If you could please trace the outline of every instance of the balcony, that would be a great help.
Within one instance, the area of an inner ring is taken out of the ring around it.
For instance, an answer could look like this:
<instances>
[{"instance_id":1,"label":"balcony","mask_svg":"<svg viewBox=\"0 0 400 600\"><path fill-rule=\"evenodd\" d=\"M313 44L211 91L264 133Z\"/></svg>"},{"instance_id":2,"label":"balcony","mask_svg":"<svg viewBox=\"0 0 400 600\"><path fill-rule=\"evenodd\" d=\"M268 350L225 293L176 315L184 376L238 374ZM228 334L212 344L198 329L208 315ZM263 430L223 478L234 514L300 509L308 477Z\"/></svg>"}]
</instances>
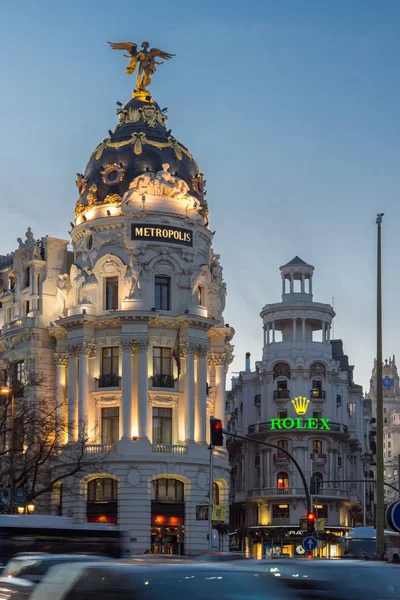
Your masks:
<instances>
[{"instance_id":1,"label":"balcony","mask_svg":"<svg viewBox=\"0 0 400 600\"><path fill-rule=\"evenodd\" d=\"M187 450L185 445L165 444L153 444L152 447L152 452L155 453L180 454L186 454Z\"/></svg>"},{"instance_id":2,"label":"balcony","mask_svg":"<svg viewBox=\"0 0 400 600\"><path fill-rule=\"evenodd\" d=\"M121 377L117 374L104 374L97 378L96 377L97 384L97 388L119 388L120 386Z\"/></svg>"},{"instance_id":3,"label":"balcony","mask_svg":"<svg viewBox=\"0 0 400 600\"><path fill-rule=\"evenodd\" d=\"M175 381L172 375L166 374L159 374L157 375L153 375L152 378L152 383L153 387L164 388L174 388L175 386Z\"/></svg>"},{"instance_id":4,"label":"balcony","mask_svg":"<svg viewBox=\"0 0 400 600\"><path fill-rule=\"evenodd\" d=\"M310 390L310 398L314 400L317 399L325 400L326 396L325 391L317 388L315 388Z\"/></svg>"},{"instance_id":5,"label":"balcony","mask_svg":"<svg viewBox=\"0 0 400 600\"><path fill-rule=\"evenodd\" d=\"M318 429L318 433L322 435L322 434L335 432L336 433L341 433L348 434L348 429L347 425L340 423L329 421L330 430ZM270 421L266 422L258 423L248 426L248 434L263 432L271 430L271 422ZM297 428L289 431L293 431L297 433L303 430ZM302 422L303 425L307 423L306 418ZM309 432L310 430L304 429L305 433Z\"/></svg>"},{"instance_id":6,"label":"balcony","mask_svg":"<svg viewBox=\"0 0 400 600\"><path fill-rule=\"evenodd\" d=\"M289 456L288 456L284 454L279 454L279 453L273 455L273 462L276 464L284 464L289 462L290 460Z\"/></svg>"},{"instance_id":7,"label":"balcony","mask_svg":"<svg viewBox=\"0 0 400 600\"><path fill-rule=\"evenodd\" d=\"M273 390L273 399L276 400L286 400L290 398L290 390L284 389Z\"/></svg>"},{"instance_id":8,"label":"balcony","mask_svg":"<svg viewBox=\"0 0 400 600\"><path fill-rule=\"evenodd\" d=\"M291 497L305 497L304 487L299 486L297 487L276 488L268 487L251 489L248 493L248 498L251 499L265 498L272 499L279 499ZM311 495L326 498L341 498L345 499L349 497L349 493L347 490L338 488L326 488L320 487L319 490L315 490L316 493Z\"/></svg>"},{"instance_id":9,"label":"balcony","mask_svg":"<svg viewBox=\"0 0 400 600\"><path fill-rule=\"evenodd\" d=\"M116 452L117 448L117 444L86 444L85 447L85 452L88 454L111 453Z\"/></svg>"},{"instance_id":10,"label":"balcony","mask_svg":"<svg viewBox=\"0 0 400 600\"><path fill-rule=\"evenodd\" d=\"M327 460L327 456L326 454L318 453L315 452L311 454L311 458L314 464L326 464Z\"/></svg>"}]
</instances>

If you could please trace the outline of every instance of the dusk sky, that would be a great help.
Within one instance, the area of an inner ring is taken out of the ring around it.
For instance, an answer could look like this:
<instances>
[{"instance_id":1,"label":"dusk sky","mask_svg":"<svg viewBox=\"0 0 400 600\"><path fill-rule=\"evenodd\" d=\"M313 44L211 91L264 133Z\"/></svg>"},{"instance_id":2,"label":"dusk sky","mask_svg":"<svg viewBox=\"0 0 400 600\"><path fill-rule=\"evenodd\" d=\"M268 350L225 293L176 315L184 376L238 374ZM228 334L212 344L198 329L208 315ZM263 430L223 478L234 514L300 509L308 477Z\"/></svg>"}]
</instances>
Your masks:
<instances>
[{"instance_id":1,"label":"dusk sky","mask_svg":"<svg viewBox=\"0 0 400 600\"><path fill-rule=\"evenodd\" d=\"M216 230L214 248L220 254L228 289L226 321L236 329L234 372L244 368L244 352L252 352L252 364L261 358L262 336L260 309L267 303L279 301L281 289L279 267L296 255L315 266L314 300L336 304L335 337L342 338L358 383L368 385L376 345L375 326L376 212L384 212L383 232L384 356L400 353L399 322L399 248L400 66L399 39L400 3L396 0L264 0L140 1L70 0L66 2L22 0L2 3L0 22L1 125L0 166L0 197L2 216L1 255L14 250L29 225L37 238L47 235L67 239L77 197L75 174L83 171L93 149L116 124L116 101L127 102L136 82L125 74L126 60L107 46L107 41L145 41L177 56L159 68L151 85L152 95L161 106L169 108L168 128L194 155L206 177L212 230Z\"/></svg>"}]
</instances>

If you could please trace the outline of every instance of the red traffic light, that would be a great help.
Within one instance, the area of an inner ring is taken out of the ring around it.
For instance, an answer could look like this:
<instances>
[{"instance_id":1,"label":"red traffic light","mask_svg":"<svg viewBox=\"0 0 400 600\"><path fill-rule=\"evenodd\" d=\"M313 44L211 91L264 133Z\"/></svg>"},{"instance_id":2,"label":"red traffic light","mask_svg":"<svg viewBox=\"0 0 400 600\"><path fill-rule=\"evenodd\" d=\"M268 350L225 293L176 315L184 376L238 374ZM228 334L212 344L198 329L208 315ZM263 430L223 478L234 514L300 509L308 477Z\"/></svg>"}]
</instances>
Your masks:
<instances>
[{"instance_id":1,"label":"red traffic light","mask_svg":"<svg viewBox=\"0 0 400 600\"><path fill-rule=\"evenodd\" d=\"M210 416L210 440L212 446L223 446L223 424L221 420Z\"/></svg>"},{"instance_id":2,"label":"red traffic light","mask_svg":"<svg viewBox=\"0 0 400 600\"><path fill-rule=\"evenodd\" d=\"M315 520L315 514L310 512L310 513L307 514L307 521L312 522Z\"/></svg>"},{"instance_id":3,"label":"red traffic light","mask_svg":"<svg viewBox=\"0 0 400 600\"><path fill-rule=\"evenodd\" d=\"M223 425L222 426L222 421L219 420L215 423L214 428L215 429L217 430L222 429Z\"/></svg>"}]
</instances>

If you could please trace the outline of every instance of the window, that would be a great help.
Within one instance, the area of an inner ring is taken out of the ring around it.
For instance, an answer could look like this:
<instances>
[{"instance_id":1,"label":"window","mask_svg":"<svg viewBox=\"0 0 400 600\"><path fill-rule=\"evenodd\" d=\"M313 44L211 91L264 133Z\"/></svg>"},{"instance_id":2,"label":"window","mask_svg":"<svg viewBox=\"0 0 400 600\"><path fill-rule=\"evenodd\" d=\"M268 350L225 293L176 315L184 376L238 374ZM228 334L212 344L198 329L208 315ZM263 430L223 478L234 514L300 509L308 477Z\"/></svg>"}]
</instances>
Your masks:
<instances>
[{"instance_id":1,"label":"window","mask_svg":"<svg viewBox=\"0 0 400 600\"><path fill-rule=\"evenodd\" d=\"M118 310L118 279L117 275L112 277L105 277L105 310Z\"/></svg>"},{"instance_id":2,"label":"window","mask_svg":"<svg viewBox=\"0 0 400 600\"><path fill-rule=\"evenodd\" d=\"M277 476L277 487L280 488L288 488L288 474L284 472L279 472Z\"/></svg>"},{"instance_id":3,"label":"window","mask_svg":"<svg viewBox=\"0 0 400 600\"><path fill-rule=\"evenodd\" d=\"M391 456L391 451L388 451L388 458L392 457Z\"/></svg>"},{"instance_id":4,"label":"window","mask_svg":"<svg viewBox=\"0 0 400 600\"><path fill-rule=\"evenodd\" d=\"M288 444L287 440L280 440L276 443L278 447L283 449L284 450L288 450ZM284 456L286 455L282 452L278 450L278 456Z\"/></svg>"},{"instance_id":5,"label":"window","mask_svg":"<svg viewBox=\"0 0 400 600\"><path fill-rule=\"evenodd\" d=\"M338 394L337 396L336 394L336 404L337 408L341 406L342 404L342 396Z\"/></svg>"},{"instance_id":6,"label":"window","mask_svg":"<svg viewBox=\"0 0 400 600\"><path fill-rule=\"evenodd\" d=\"M161 478L156 480L152 482L152 500L174 502L184 502L184 484L176 479Z\"/></svg>"},{"instance_id":7,"label":"window","mask_svg":"<svg viewBox=\"0 0 400 600\"><path fill-rule=\"evenodd\" d=\"M313 440L313 452L317 454L322 454L322 442L319 440Z\"/></svg>"},{"instance_id":8,"label":"window","mask_svg":"<svg viewBox=\"0 0 400 600\"><path fill-rule=\"evenodd\" d=\"M354 402L350 402L348 405L348 413L351 418L355 413L356 411L356 403Z\"/></svg>"},{"instance_id":9,"label":"window","mask_svg":"<svg viewBox=\"0 0 400 600\"><path fill-rule=\"evenodd\" d=\"M322 518L327 519L328 517L328 505L324 504L325 505L319 504L314 504L314 512L316 516L316 518Z\"/></svg>"},{"instance_id":10,"label":"window","mask_svg":"<svg viewBox=\"0 0 400 600\"><path fill-rule=\"evenodd\" d=\"M106 347L102 348L101 375L99 381L99 387L114 387L119 386L119 348L117 347Z\"/></svg>"},{"instance_id":11,"label":"window","mask_svg":"<svg viewBox=\"0 0 400 600\"><path fill-rule=\"evenodd\" d=\"M23 396L23 389L25 381L25 370L24 361L18 361L11 364L11 387L13 388L14 394L16 398Z\"/></svg>"},{"instance_id":12,"label":"window","mask_svg":"<svg viewBox=\"0 0 400 600\"><path fill-rule=\"evenodd\" d=\"M313 411L312 416L314 417L312 418L317 418L317 419L322 417L322 412L320 411Z\"/></svg>"},{"instance_id":13,"label":"window","mask_svg":"<svg viewBox=\"0 0 400 600\"><path fill-rule=\"evenodd\" d=\"M102 418L101 441L102 444L114 444L118 442L119 438L119 407L106 407L102 409Z\"/></svg>"},{"instance_id":14,"label":"window","mask_svg":"<svg viewBox=\"0 0 400 600\"><path fill-rule=\"evenodd\" d=\"M387 412L387 408L385 406L384 408L384 414L388 413Z\"/></svg>"},{"instance_id":15,"label":"window","mask_svg":"<svg viewBox=\"0 0 400 600\"><path fill-rule=\"evenodd\" d=\"M285 410L283 411L279 411L278 413L278 417L279 419L283 419L287 418L287 411Z\"/></svg>"},{"instance_id":16,"label":"window","mask_svg":"<svg viewBox=\"0 0 400 600\"><path fill-rule=\"evenodd\" d=\"M212 501L213 504L215 505L219 505L220 503L220 490L219 485L215 482L213 482Z\"/></svg>"},{"instance_id":17,"label":"window","mask_svg":"<svg viewBox=\"0 0 400 600\"><path fill-rule=\"evenodd\" d=\"M388 448L391 448L391 442L388 442Z\"/></svg>"},{"instance_id":18,"label":"window","mask_svg":"<svg viewBox=\"0 0 400 600\"><path fill-rule=\"evenodd\" d=\"M27 316L29 314L30 310L30 301L26 301L25 304L25 316Z\"/></svg>"},{"instance_id":19,"label":"window","mask_svg":"<svg viewBox=\"0 0 400 600\"><path fill-rule=\"evenodd\" d=\"M25 269L25 287L29 287L30 285L30 269L29 267Z\"/></svg>"},{"instance_id":20,"label":"window","mask_svg":"<svg viewBox=\"0 0 400 600\"><path fill-rule=\"evenodd\" d=\"M388 435L388 439L391 439L391 434L389 431Z\"/></svg>"},{"instance_id":21,"label":"window","mask_svg":"<svg viewBox=\"0 0 400 600\"><path fill-rule=\"evenodd\" d=\"M114 501L118 500L118 483L116 480L109 478L99 478L93 480L88 483L88 502L105 502Z\"/></svg>"},{"instance_id":22,"label":"window","mask_svg":"<svg viewBox=\"0 0 400 600\"><path fill-rule=\"evenodd\" d=\"M325 398L325 393L322 389L322 382L318 380L313 380L312 383L311 397L320 399Z\"/></svg>"},{"instance_id":23,"label":"window","mask_svg":"<svg viewBox=\"0 0 400 600\"><path fill-rule=\"evenodd\" d=\"M172 357L171 348L163 347L153 347L153 386L158 387L174 387L174 381L172 371Z\"/></svg>"},{"instance_id":24,"label":"window","mask_svg":"<svg viewBox=\"0 0 400 600\"><path fill-rule=\"evenodd\" d=\"M318 473L314 473L311 478L310 494L314 495L318 494L322 488L323 482L323 478L322 474Z\"/></svg>"},{"instance_id":25,"label":"window","mask_svg":"<svg viewBox=\"0 0 400 600\"><path fill-rule=\"evenodd\" d=\"M203 286L199 285L198 288L198 295L199 305L201 306L205 306L205 289Z\"/></svg>"},{"instance_id":26,"label":"window","mask_svg":"<svg viewBox=\"0 0 400 600\"><path fill-rule=\"evenodd\" d=\"M164 276L155 276L155 308L158 310L170 310L170 277Z\"/></svg>"},{"instance_id":27,"label":"window","mask_svg":"<svg viewBox=\"0 0 400 600\"><path fill-rule=\"evenodd\" d=\"M9 277L9 290L13 292L15 289L15 278L14 274L11 274Z\"/></svg>"},{"instance_id":28,"label":"window","mask_svg":"<svg viewBox=\"0 0 400 600\"><path fill-rule=\"evenodd\" d=\"M290 514L289 511L289 505L287 504L273 504L272 507L272 518L277 519L289 519Z\"/></svg>"},{"instance_id":29,"label":"window","mask_svg":"<svg viewBox=\"0 0 400 600\"><path fill-rule=\"evenodd\" d=\"M172 408L153 408L152 426L152 430L153 438L152 437L153 444L172 444Z\"/></svg>"}]
</instances>

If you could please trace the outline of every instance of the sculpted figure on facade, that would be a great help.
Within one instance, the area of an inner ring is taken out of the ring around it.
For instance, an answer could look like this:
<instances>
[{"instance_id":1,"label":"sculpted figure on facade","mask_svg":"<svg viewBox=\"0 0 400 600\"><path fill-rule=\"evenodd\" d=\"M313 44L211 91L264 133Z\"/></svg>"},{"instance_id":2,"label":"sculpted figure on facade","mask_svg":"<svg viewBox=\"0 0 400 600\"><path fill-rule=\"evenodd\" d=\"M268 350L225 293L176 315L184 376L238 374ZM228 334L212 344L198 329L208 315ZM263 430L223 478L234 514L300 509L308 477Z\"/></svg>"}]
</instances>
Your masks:
<instances>
[{"instance_id":1,"label":"sculpted figure on facade","mask_svg":"<svg viewBox=\"0 0 400 600\"><path fill-rule=\"evenodd\" d=\"M21 238L16 238L19 245L19 249L25 248L26 252L29 259L41 259L41 255L39 246L38 242L34 239L34 235L32 231L31 227L28 227L26 234L25 233L26 239L24 243Z\"/></svg>"},{"instance_id":2,"label":"sculpted figure on facade","mask_svg":"<svg viewBox=\"0 0 400 600\"><path fill-rule=\"evenodd\" d=\"M135 262L132 256L131 256L129 264L126 271L124 279L127 291L125 299L137 299L141 298L140 282L139 278L142 270L142 265L139 260Z\"/></svg>"},{"instance_id":3,"label":"sculpted figure on facade","mask_svg":"<svg viewBox=\"0 0 400 600\"><path fill-rule=\"evenodd\" d=\"M70 280L75 293L75 304L95 304L96 300L96 294L98 285L98 281L92 269L85 267L81 269L75 265L71 265Z\"/></svg>"},{"instance_id":4,"label":"sculpted figure on facade","mask_svg":"<svg viewBox=\"0 0 400 600\"><path fill-rule=\"evenodd\" d=\"M164 196L179 199L185 198L188 194L189 190L189 186L180 178L172 175L169 171L170 166L168 163L164 163L161 170L156 173L145 173L135 178L129 185L129 189L139 195L143 195L147 194L157 196ZM128 203L130 198L129 191L124 200L124 204Z\"/></svg>"},{"instance_id":5,"label":"sculpted figure on facade","mask_svg":"<svg viewBox=\"0 0 400 600\"><path fill-rule=\"evenodd\" d=\"M201 305L201 288L203 288L205 296L211 283L211 273L208 265L203 264L194 271L191 280L192 298L195 306Z\"/></svg>"},{"instance_id":6,"label":"sculpted figure on facade","mask_svg":"<svg viewBox=\"0 0 400 600\"><path fill-rule=\"evenodd\" d=\"M211 249L210 262L211 281L208 290L208 316L217 320L222 320L222 315L225 308L227 291L225 282L223 280L223 270L219 261L220 255L214 253Z\"/></svg>"},{"instance_id":7,"label":"sculpted figure on facade","mask_svg":"<svg viewBox=\"0 0 400 600\"><path fill-rule=\"evenodd\" d=\"M67 304L68 294L71 288L70 278L68 274L61 274L58 276L56 296L61 316L66 316L67 312Z\"/></svg>"}]
</instances>

